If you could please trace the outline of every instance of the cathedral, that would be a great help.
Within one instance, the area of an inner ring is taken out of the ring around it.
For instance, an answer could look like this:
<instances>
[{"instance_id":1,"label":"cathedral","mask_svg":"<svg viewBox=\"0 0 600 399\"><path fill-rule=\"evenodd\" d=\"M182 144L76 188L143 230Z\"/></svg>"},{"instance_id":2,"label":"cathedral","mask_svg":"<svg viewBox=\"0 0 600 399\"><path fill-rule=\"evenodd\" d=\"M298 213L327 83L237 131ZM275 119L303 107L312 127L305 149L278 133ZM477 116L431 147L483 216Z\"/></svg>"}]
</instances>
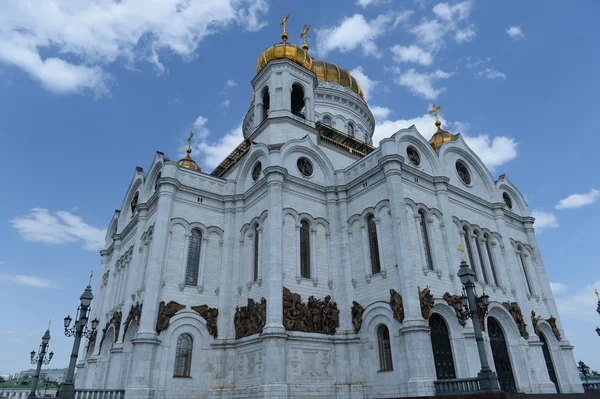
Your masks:
<instances>
[{"instance_id":1,"label":"cathedral","mask_svg":"<svg viewBox=\"0 0 600 399\"><path fill-rule=\"evenodd\" d=\"M258 56L250 106L242 125L244 140L209 174L192 159L191 144L185 157L177 162L157 151L147 171L137 166L120 210L115 210L101 255L101 274L91 312L100 322L98 332L87 341L77 364L76 389L124 390L126 399L245 398L391 398L435 395L438 385L446 380L463 381L476 378L481 368L474 327L482 329L485 353L503 391L532 393L583 392L570 343L564 333L524 197L504 174L496 180L460 135L443 130L434 104L437 132L427 139L412 125L373 145L375 122L358 81L345 68L309 56L305 28L301 47L289 42L284 17L282 39ZM462 258L457 246L474 273L476 294L489 297L489 305L481 311L477 327L462 306L463 286L457 275Z\"/></svg>"}]
</instances>

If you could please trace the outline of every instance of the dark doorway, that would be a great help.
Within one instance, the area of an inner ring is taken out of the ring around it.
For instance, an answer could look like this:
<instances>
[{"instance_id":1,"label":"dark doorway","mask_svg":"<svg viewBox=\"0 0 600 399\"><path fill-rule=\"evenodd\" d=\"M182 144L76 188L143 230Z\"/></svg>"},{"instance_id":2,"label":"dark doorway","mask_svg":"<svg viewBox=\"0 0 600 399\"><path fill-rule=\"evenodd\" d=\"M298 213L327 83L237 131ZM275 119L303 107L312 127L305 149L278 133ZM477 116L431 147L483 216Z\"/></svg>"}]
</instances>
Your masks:
<instances>
[{"instance_id":1,"label":"dark doorway","mask_svg":"<svg viewBox=\"0 0 600 399\"><path fill-rule=\"evenodd\" d=\"M557 393L561 392L559 387L557 378L553 364L548 344L544 334L541 332L539 338L543 345L542 348L544 357L550 380L554 383Z\"/></svg>"},{"instance_id":2,"label":"dark doorway","mask_svg":"<svg viewBox=\"0 0 600 399\"><path fill-rule=\"evenodd\" d=\"M431 330L431 341L436 371L437 380L450 379L454 379L456 376L448 330L445 320L440 315L433 313L429 319L429 323Z\"/></svg>"},{"instance_id":3,"label":"dark doorway","mask_svg":"<svg viewBox=\"0 0 600 399\"><path fill-rule=\"evenodd\" d=\"M516 392L516 386L512 368L504 334L498 322L493 317L488 317L488 332L495 366L501 390L504 392Z\"/></svg>"},{"instance_id":4,"label":"dark doorway","mask_svg":"<svg viewBox=\"0 0 600 399\"><path fill-rule=\"evenodd\" d=\"M265 87L263 91L262 99L263 107L262 109L263 113L262 118L264 121L267 117L270 109L270 99L269 88Z\"/></svg>"},{"instance_id":5,"label":"dark doorway","mask_svg":"<svg viewBox=\"0 0 600 399\"><path fill-rule=\"evenodd\" d=\"M303 118L305 118L305 107L304 92L302 88L299 84L292 84L291 101L291 112L296 116Z\"/></svg>"}]
</instances>

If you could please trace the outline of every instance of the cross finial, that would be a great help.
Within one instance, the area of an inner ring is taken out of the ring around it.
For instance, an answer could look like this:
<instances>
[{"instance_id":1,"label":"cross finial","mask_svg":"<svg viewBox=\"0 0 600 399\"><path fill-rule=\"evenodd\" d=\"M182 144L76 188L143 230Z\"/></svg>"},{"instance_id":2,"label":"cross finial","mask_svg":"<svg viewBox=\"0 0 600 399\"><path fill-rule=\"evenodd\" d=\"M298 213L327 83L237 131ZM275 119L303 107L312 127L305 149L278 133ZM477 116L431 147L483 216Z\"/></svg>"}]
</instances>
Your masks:
<instances>
[{"instance_id":1,"label":"cross finial","mask_svg":"<svg viewBox=\"0 0 600 399\"><path fill-rule=\"evenodd\" d=\"M302 48L308 51L309 47L307 41L307 34L311 27L311 25L304 25L303 30L300 36L300 38L303 38L303 43Z\"/></svg>"},{"instance_id":2,"label":"cross finial","mask_svg":"<svg viewBox=\"0 0 600 399\"><path fill-rule=\"evenodd\" d=\"M429 112L428 113L435 116L436 120L436 126L439 121L440 123L438 116L438 112L441 107L440 105L432 104L432 106Z\"/></svg>"},{"instance_id":3,"label":"cross finial","mask_svg":"<svg viewBox=\"0 0 600 399\"><path fill-rule=\"evenodd\" d=\"M464 254L465 250L463 249L462 244L459 244L458 249L459 253L460 251L461 257L461 262L465 262L465 259Z\"/></svg>"},{"instance_id":4,"label":"cross finial","mask_svg":"<svg viewBox=\"0 0 600 399\"><path fill-rule=\"evenodd\" d=\"M91 286L91 283L93 275L93 271L92 270L90 274L88 286Z\"/></svg>"},{"instance_id":5,"label":"cross finial","mask_svg":"<svg viewBox=\"0 0 600 399\"><path fill-rule=\"evenodd\" d=\"M600 294L597 289L595 289L595 293L597 297L599 302L600 302Z\"/></svg>"},{"instance_id":6,"label":"cross finial","mask_svg":"<svg viewBox=\"0 0 600 399\"><path fill-rule=\"evenodd\" d=\"M283 41L287 41L288 36L287 31L287 21L290 16L290 13L286 13L283 17L282 21L279 26L283 28L283 31L281 35Z\"/></svg>"},{"instance_id":7,"label":"cross finial","mask_svg":"<svg viewBox=\"0 0 600 399\"><path fill-rule=\"evenodd\" d=\"M47 330L51 329L50 328L51 322L51 318L49 321Z\"/></svg>"},{"instance_id":8,"label":"cross finial","mask_svg":"<svg viewBox=\"0 0 600 399\"><path fill-rule=\"evenodd\" d=\"M188 149L187 147L186 152L187 154L189 158L189 154L190 155L192 151L191 146L192 139L194 135L193 131L192 133L191 131L190 134L187 140L188 142Z\"/></svg>"}]
</instances>

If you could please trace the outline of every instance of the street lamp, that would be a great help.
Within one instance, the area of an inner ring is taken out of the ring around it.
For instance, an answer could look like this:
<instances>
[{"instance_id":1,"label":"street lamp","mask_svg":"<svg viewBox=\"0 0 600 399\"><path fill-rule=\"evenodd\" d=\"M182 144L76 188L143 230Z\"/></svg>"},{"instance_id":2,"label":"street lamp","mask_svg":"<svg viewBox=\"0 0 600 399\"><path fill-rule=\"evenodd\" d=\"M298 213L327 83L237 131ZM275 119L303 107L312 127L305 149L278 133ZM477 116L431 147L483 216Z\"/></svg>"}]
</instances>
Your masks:
<instances>
[{"instance_id":1,"label":"street lamp","mask_svg":"<svg viewBox=\"0 0 600 399\"><path fill-rule=\"evenodd\" d=\"M49 330L50 326L49 322L48 328L44 334L38 351L37 356L35 351L30 352L30 359L32 364L37 364L35 375L34 374L32 388L28 396L28 399L35 399L36 395L35 393L38 383L42 364L49 364L53 356L53 352L48 353L48 355L46 358L46 351L48 347L51 338Z\"/></svg>"},{"instance_id":2,"label":"street lamp","mask_svg":"<svg viewBox=\"0 0 600 399\"><path fill-rule=\"evenodd\" d=\"M578 369L584 376L587 385L588 382L587 375L588 377L590 369L583 361L579 361L578 364Z\"/></svg>"},{"instance_id":3,"label":"street lamp","mask_svg":"<svg viewBox=\"0 0 600 399\"><path fill-rule=\"evenodd\" d=\"M461 253L461 262L458 276L463 286L463 290L464 294L461 298L461 302L467 314L472 320L481 366L481 370L478 375L482 391L491 392L500 392L497 375L493 372L489 366L480 324L479 316L485 317L489 304L489 296L485 294L479 297L476 296L475 287L475 273L466 262L464 256L464 250L460 244L458 249Z\"/></svg>"},{"instance_id":4,"label":"street lamp","mask_svg":"<svg viewBox=\"0 0 600 399\"><path fill-rule=\"evenodd\" d=\"M89 316L90 307L93 297L91 286L91 282L93 274L92 271L88 285L80 298L80 305L77 310L74 326L69 329L72 319L69 314L64 320L65 336L70 337L75 336L74 342L69 365L65 381L59 395L59 399L74 399L74 373L82 336L87 338L91 337L94 333L98 325L98 319L91 320L91 329L88 329L87 324Z\"/></svg>"}]
</instances>

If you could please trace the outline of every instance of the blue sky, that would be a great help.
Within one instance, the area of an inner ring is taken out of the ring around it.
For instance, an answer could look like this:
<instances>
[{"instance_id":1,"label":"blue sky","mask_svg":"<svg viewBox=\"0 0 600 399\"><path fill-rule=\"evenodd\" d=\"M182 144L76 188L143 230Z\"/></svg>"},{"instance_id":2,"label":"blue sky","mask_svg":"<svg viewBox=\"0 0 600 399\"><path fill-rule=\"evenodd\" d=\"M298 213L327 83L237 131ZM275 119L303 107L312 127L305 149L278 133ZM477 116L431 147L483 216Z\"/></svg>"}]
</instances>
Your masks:
<instances>
[{"instance_id":1,"label":"blue sky","mask_svg":"<svg viewBox=\"0 0 600 399\"><path fill-rule=\"evenodd\" d=\"M312 24L309 34L310 53L351 70L367 93L368 102L377 119L376 141L414 123L427 138L436 129L427 111L432 102L440 103L445 129L462 132L495 177L504 172L522 190L536 219L538 239L570 342L575 345L575 356L600 371L600 339L593 330L600 321L592 288L600 286L598 245L600 217L597 139L600 52L596 51L600 29L595 19L600 13L600 4L592 0L570 1L479 1L389 0L329 1L205 0L196 2L166 0L155 6L141 0L74 0L27 2L13 0L0 3L0 148L4 155L3 189L0 198L0 304L0 374L10 374L29 367L28 352L37 347L50 317L53 321L51 346L56 355L51 365L66 368L72 341L61 332L62 317L74 312L91 270L98 272L105 231L114 209L119 209L136 165L147 169L157 149L175 159L181 156L186 134L193 129L197 134L192 157L209 172L241 139L240 124L249 106L256 60L264 48L279 40L279 23L284 12L291 12L288 27L291 41L299 44L303 24Z\"/></svg>"}]
</instances>

